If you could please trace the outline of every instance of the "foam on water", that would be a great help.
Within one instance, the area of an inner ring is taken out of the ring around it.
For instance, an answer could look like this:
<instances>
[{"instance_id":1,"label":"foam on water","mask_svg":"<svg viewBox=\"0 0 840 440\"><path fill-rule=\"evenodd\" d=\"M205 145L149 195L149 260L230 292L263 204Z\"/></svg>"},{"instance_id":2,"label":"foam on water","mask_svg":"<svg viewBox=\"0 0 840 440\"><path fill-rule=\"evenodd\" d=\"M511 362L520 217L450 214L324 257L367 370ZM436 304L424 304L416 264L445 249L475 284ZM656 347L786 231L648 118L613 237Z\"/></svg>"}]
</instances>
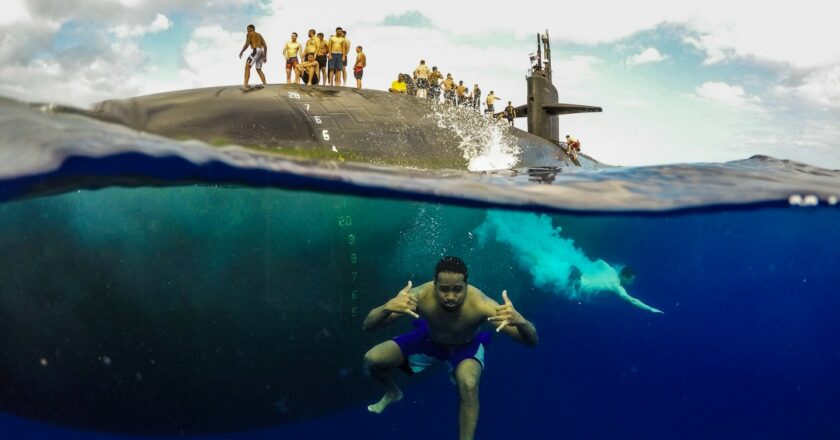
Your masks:
<instances>
[{"instance_id":1,"label":"foam on water","mask_svg":"<svg viewBox=\"0 0 840 440\"><path fill-rule=\"evenodd\" d=\"M463 156L468 162L468 169L472 172L502 170L510 169L516 164L520 151L513 136L507 130L508 123L493 118L483 117L476 117L476 112L469 108L445 103L433 104L434 112L429 116L436 120L438 126L453 132L461 139L459 147L463 152Z\"/></svg>"}]
</instances>

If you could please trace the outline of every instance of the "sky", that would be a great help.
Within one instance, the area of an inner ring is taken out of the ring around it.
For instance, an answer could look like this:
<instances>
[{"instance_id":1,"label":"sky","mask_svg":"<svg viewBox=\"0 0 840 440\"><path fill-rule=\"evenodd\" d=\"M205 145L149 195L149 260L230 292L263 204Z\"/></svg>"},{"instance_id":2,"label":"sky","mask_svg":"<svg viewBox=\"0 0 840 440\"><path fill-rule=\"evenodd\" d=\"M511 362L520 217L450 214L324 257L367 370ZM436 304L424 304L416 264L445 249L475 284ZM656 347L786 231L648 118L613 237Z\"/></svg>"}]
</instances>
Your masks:
<instances>
[{"instance_id":1,"label":"sky","mask_svg":"<svg viewBox=\"0 0 840 440\"><path fill-rule=\"evenodd\" d=\"M563 2L534 0L517 7L511 2L432 0L417 2L356 1L319 3L281 0L0 0L0 95L30 102L49 102L86 107L102 100L191 88L241 84L244 62L237 57L245 40L245 27L252 23L266 39L270 52L264 69L269 83L286 82L281 49L292 31L304 36L311 27L330 35L337 25L347 30L352 46L361 45L368 58L363 87L386 90L398 72L412 72L421 59L471 86L475 84L516 105L525 104L525 76L530 65L529 54L536 50L536 34L548 30L551 40L555 84L562 102L602 106L603 113L560 116L561 137L568 133L581 139L582 150L604 163L626 166L738 160L761 154L840 170L840 30L830 1L807 0L779 2L726 0L687 1L660 0ZM522 118L516 126L528 127Z\"/></svg>"}]
</instances>

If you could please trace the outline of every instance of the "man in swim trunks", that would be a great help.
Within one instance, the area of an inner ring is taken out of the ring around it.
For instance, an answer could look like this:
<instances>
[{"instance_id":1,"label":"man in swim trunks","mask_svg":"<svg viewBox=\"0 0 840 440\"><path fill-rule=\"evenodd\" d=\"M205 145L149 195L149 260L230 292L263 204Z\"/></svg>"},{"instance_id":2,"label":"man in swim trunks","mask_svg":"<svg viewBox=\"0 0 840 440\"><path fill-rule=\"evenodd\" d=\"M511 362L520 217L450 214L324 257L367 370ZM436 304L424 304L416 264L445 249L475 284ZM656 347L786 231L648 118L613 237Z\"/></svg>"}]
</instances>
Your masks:
<instances>
[{"instance_id":1,"label":"man in swim trunks","mask_svg":"<svg viewBox=\"0 0 840 440\"><path fill-rule=\"evenodd\" d=\"M455 84L453 79L451 73L447 73L446 79L443 82L444 102L448 102L454 104L456 103L455 96Z\"/></svg>"},{"instance_id":2,"label":"man in swim trunks","mask_svg":"<svg viewBox=\"0 0 840 440\"><path fill-rule=\"evenodd\" d=\"M487 110L485 111L489 114L490 118L494 116L494 105L495 101L501 99L497 97L496 97L494 93L495 92L491 90L486 99L486 104Z\"/></svg>"},{"instance_id":3,"label":"man in swim trunks","mask_svg":"<svg viewBox=\"0 0 840 440\"><path fill-rule=\"evenodd\" d=\"M300 63L295 67L297 76L304 81L307 85L318 84L318 77L319 67L318 63L315 59L315 53L309 53L306 57L304 61Z\"/></svg>"},{"instance_id":4,"label":"man in swim trunks","mask_svg":"<svg viewBox=\"0 0 840 440\"><path fill-rule=\"evenodd\" d=\"M313 29L308 30L308 39L305 45L303 53L303 58L306 59L308 54L312 53L317 54L318 49L320 45L320 41L316 35L316 31Z\"/></svg>"},{"instance_id":5,"label":"man in swim trunks","mask_svg":"<svg viewBox=\"0 0 840 440\"><path fill-rule=\"evenodd\" d=\"M319 46L317 51L316 60L319 64L320 72L320 80L322 84L327 84L328 80L327 78L328 60L327 53L328 55L328 45L325 39L323 33L318 33L317 36L319 40Z\"/></svg>"},{"instance_id":6,"label":"man in swim trunks","mask_svg":"<svg viewBox=\"0 0 840 440\"><path fill-rule=\"evenodd\" d=\"M506 292L502 292L504 304L501 305L467 282L467 268L463 261L456 257L447 256L441 259L436 266L433 280L413 288L411 281L393 298L367 315L363 325L366 331L379 329L407 314L419 319L414 322L415 329L371 348L364 356L365 364L373 377L385 386L385 394L379 402L368 407L371 412L380 413L390 404L402 399L402 393L389 372L397 366L410 375L418 372L436 362L448 362L453 381L457 387L460 399L459 420L460 440L470 440L474 438L479 412L478 386L484 366L484 351L493 331L478 332L481 325L488 324L497 332L501 331L526 346L533 347L538 344L537 329L515 309Z\"/></svg>"},{"instance_id":7,"label":"man in swim trunks","mask_svg":"<svg viewBox=\"0 0 840 440\"><path fill-rule=\"evenodd\" d=\"M344 39L342 35L342 30L339 26L336 30L336 34L330 37L328 44L329 48L328 61L328 75L331 85L341 86L341 78L340 73L343 68L344 46Z\"/></svg>"},{"instance_id":8,"label":"man in swim trunks","mask_svg":"<svg viewBox=\"0 0 840 440\"><path fill-rule=\"evenodd\" d=\"M346 86L347 82L347 74L346 69L348 62L347 60L349 52L350 45L350 41L347 37L347 30L342 29L341 33L344 40L343 51L342 64L341 75L342 79L342 83Z\"/></svg>"},{"instance_id":9,"label":"man in swim trunks","mask_svg":"<svg viewBox=\"0 0 840 440\"><path fill-rule=\"evenodd\" d=\"M420 63L412 74L416 83L417 89L417 96L421 98L426 98L429 85L429 78L430 72L428 68L425 63L425 60L420 60Z\"/></svg>"},{"instance_id":10,"label":"man in swim trunks","mask_svg":"<svg viewBox=\"0 0 840 440\"><path fill-rule=\"evenodd\" d=\"M244 88L249 89L250 68L254 65L263 85L266 86L266 80L261 68L263 63L267 63L267 45L262 35L256 32L254 24L249 24L247 27L246 41L239 55L240 60L244 52L250 45L252 52L246 61L244 76Z\"/></svg>"},{"instance_id":11,"label":"man in swim trunks","mask_svg":"<svg viewBox=\"0 0 840 440\"><path fill-rule=\"evenodd\" d=\"M443 77L436 66L434 66L431 73L429 75L429 94L431 99L436 103L440 100L440 81Z\"/></svg>"},{"instance_id":12,"label":"man in swim trunks","mask_svg":"<svg viewBox=\"0 0 840 440\"><path fill-rule=\"evenodd\" d=\"M473 107L475 111L480 112L480 107L481 91L478 85L474 83L473 96Z\"/></svg>"},{"instance_id":13,"label":"man in swim trunks","mask_svg":"<svg viewBox=\"0 0 840 440\"><path fill-rule=\"evenodd\" d=\"M504 110L504 115L508 122L509 122L510 126L514 126L514 120L516 116L516 111L514 106L512 106L512 102L510 101L509 100L508 104Z\"/></svg>"},{"instance_id":14,"label":"man in swim trunks","mask_svg":"<svg viewBox=\"0 0 840 440\"><path fill-rule=\"evenodd\" d=\"M457 104L462 105L466 104L466 96L465 94L467 90L467 88L463 83L463 81L459 81L459 85L455 88L457 100Z\"/></svg>"},{"instance_id":15,"label":"man in swim trunks","mask_svg":"<svg viewBox=\"0 0 840 440\"><path fill-rule=\"evenodd\" d=\"M297 41L297 33L293 32L291 35L291 41L285 43L283 50L283 53L286 59L286 64L287 84L291 83L291 74L292 70L295 70L295 79L296 83L301 82L295 68L298 64L301 51L301 45Z\"/></svg>"},{"instance_id":16,"label":"man in swim trunks","mask_svg":"<svg viewBox=\"0 0 840 440\"><path fill-rule=\"evenodd\" d=\"M357 85L357 89L362 89L362 84L363 70L366 66L366 56L363 52L362 46L356 46L356 60L354 66L354 76L356 80Z\"/></svg>"}]
</instances>

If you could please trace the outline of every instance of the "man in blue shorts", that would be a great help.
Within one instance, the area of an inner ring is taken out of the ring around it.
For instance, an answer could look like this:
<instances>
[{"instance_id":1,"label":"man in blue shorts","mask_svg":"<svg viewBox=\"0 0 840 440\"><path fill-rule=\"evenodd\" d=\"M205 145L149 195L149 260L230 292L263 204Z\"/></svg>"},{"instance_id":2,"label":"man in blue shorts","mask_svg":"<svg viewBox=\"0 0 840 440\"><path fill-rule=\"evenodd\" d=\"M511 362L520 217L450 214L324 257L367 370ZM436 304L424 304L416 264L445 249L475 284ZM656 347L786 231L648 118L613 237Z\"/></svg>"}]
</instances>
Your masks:
<instances>
[{"instance_id":1,"label":"man in blue shorts","mask_svg":"<svg viewBox=\"0 0 840 440\"><path fill-rule=\"evenodd\" d=\"M533 347L538 344L538 335L535 327L518 312L508 298L506 291L501 292L505 304L501 305L467 282L467 266L457 257L448 256L441 259L436 266L433 280L413 288L410 281L395 297L368 313L363 327L367 331L379 329L407 314L418 319L414 321L415 329L375 346L364 355L365 364L373 377L385 386L385 393L380 401L367 407L370 412L381 413L388 405L401 399L403 395L390 373L395 366L410 374L417 373L437 362L447 362L460 397L459 432L461 440L473 440L479 412L478 385L484 366L484 351L493 331L478 331L482 325L488 324L526 346Z\"/></svg>"}]
</instances>

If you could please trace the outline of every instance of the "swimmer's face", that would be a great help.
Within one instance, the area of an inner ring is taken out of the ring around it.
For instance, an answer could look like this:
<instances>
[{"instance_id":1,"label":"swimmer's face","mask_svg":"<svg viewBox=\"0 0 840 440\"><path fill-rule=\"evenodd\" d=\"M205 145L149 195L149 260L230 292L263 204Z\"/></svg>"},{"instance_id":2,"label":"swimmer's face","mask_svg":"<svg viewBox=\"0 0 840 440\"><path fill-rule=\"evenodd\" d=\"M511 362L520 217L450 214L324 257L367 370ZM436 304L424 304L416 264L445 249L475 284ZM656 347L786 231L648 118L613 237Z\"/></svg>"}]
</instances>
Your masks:
<instances>
[{"instance_id":1,"label":"swimmer's face","mask_svg":"<svg viewBox=\"0 0 840 440\"><path fill-rule=\"evenodd\" d=\"M437 277L434 284L435 292L435 297L439 305L445 310L451 312L457 311L463 304L466 297L467 285L464 279L464 275L459 273L447 272L440 272Z\"/></svg>"}]
</instances>

